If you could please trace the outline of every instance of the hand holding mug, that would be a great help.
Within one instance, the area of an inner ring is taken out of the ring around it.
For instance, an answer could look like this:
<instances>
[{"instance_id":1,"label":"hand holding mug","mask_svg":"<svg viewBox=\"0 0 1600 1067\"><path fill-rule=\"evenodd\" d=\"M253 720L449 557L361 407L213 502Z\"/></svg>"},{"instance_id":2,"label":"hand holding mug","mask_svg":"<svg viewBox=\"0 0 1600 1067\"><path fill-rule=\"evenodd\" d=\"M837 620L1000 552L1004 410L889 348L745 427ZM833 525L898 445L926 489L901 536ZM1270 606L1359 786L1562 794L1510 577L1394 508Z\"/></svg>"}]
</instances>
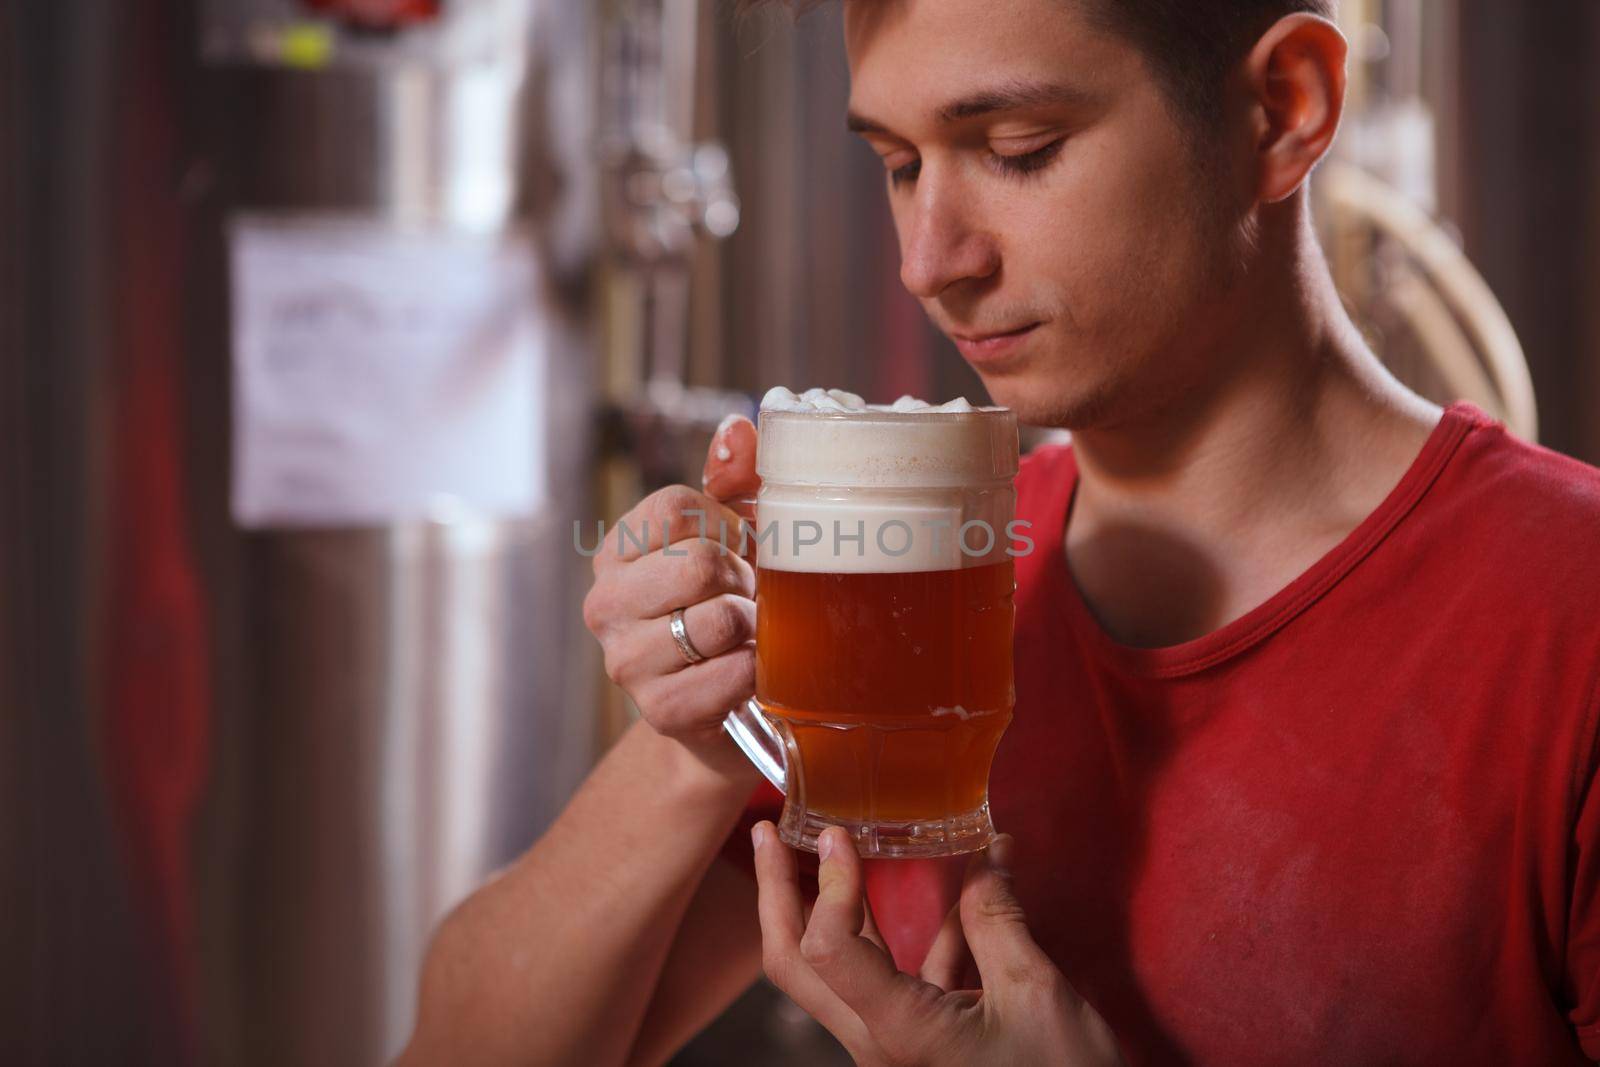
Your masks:
<instances>
[{"instance_id":1,"label":"hand holding mug","mask_svg":"<svg viewBox=\"0 0 1600 1067\"><path fill-rule=\"evenodd\" d=\"M873 928L863 891L862 863L849 836L841 828L826 829L819 839L819 895L807 920L798 886L794 853L780 842L771 823L761 823L753 830L765 970L770 979L833 1034L862 1067L896 1064L923 1067L985 1067L1018 1064L1065 1067L1115 1067L1123 1062L1114 1036L1102 1017L1075 990L1031 936L1007 871L1012 840L1004 834L970 861L959 904L946 921L918 977L898 971ZM962 988L959 981L970 951L982 988Z\"/></svg>"},{"instance_id":2,"label":"hand holding mug","mask_svg":"<svg viewBox=\"0 0 1600 1067\"><path fill-rule=\"evenodd\" d=\"M713 438L706 460L703 491L682 485L669 486L647 496L611 529L593 560L595 580L582 606L585 623L602 645L607 676L627 693L652 728L683 743L706 763L733 776L748 777L749 772L721 729L724 715L755 692L755 577L752 565L738 554L741 522L749 518L728 504L753 497L759 485L755 471L756 431L748 419L729 419ZM681 633L674 635L674 614L681 609Z\"/></svg>"}]
</instances>

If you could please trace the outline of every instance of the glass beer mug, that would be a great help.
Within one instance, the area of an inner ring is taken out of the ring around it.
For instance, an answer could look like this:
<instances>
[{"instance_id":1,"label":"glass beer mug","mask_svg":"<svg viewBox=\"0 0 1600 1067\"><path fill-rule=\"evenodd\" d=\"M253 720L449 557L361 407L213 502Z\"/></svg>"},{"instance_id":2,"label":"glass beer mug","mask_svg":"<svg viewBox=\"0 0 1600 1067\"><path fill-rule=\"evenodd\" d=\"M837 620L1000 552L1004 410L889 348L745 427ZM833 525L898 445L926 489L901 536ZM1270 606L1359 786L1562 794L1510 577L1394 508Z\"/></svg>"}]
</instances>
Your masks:
<instances>
[{"instance_id":1,"label":"glass beer mug","mask_svg":"<svg viewBox=\"0 0 1600 1067\"><path fill-rule=\"evenodd\" d=\"M786 797L778 834L788 844L814 851L821 830L838 825L850 832L864 857L951 856L985 847L995 835L987 800L989 767L1013 709L1014 540L1011 535L1018 442L1015 415L1007 409L908 411L874 408L863 411L762 410L756 467L762 479L755 516L757 631L756 697L728 715L724 726L741 748Z\"/></svg>"}]
</instances>

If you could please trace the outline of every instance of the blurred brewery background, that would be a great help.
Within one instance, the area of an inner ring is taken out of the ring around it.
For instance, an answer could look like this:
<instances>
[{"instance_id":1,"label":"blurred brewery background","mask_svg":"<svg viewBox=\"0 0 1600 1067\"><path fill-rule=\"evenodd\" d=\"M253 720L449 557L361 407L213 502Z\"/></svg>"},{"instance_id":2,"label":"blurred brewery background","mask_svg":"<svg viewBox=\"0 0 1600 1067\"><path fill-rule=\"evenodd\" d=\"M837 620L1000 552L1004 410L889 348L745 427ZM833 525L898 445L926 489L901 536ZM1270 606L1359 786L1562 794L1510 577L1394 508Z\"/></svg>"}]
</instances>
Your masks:
<instances>
[{"instance_id":1,"label":"blurred brewery background","mask_svg":"<svg viewBox=\"0 0 1600 1067\"><path fill-rule=\"evenodd\" d=\"M734 23L727 4L703 0L62 0L0 5L0 338L0 785L0 1061L10 1064L380 1064L405 1041L427 932L441 914L539 834L629 714L579 619L589 564L573 550L573 522L616 517L653 486L696 479L711 429L775 384L844 386L872 397L982 395L979 382L901 290L878 161L842 130L847 86L837 6ZM1553 448L1600 463L1600 5L1590 0L1345 0L1341 17L1353 43L1351 107L1336 155L1316 179L1319 224L1351 307L1383 357L1436 400L1467 396ZM781 996L759 986L676 1061L679 1065L828 1063L840 1054Z\"/></svg>"}]
</instances>

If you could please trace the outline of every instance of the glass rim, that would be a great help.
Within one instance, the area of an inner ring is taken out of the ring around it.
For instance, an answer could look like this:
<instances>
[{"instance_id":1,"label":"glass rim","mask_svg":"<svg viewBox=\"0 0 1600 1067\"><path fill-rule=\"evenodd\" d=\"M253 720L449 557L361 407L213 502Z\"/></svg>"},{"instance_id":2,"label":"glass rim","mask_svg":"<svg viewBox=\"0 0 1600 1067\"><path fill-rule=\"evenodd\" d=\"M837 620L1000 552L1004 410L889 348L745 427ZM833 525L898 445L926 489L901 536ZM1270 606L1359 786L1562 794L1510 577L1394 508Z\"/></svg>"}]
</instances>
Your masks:
<instances>
[{"instance_id":1,"label":"glass rim","mask_svg":"<svg viewBox=\"0 0 1600 1067\"><path fill-rule=\"evenodd\" d=\"M983 418L1015 417L1014 409L1002 406L985 406L966 411L883 411L877 410L855 411L792 411L777 409L763 409L758 414L758 419L805 420L865 422L895 422L962 421Z\"/></svg>"}]
</instances>

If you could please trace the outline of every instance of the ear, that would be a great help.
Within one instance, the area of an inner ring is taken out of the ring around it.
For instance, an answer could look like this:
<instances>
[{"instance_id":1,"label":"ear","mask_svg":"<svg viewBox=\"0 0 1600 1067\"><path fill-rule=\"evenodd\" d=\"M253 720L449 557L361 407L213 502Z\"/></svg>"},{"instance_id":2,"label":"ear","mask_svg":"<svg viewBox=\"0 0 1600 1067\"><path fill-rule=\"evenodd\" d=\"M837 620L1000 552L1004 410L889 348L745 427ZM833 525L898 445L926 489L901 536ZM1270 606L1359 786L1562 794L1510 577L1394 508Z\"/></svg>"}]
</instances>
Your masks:
<instances>
[{"instance_id":1,"label":"ear","mask_svg":"<svg viewBox=\"0 0 1600 1067\"><path fill-rule=\"evenodd\" d=\"M1333 23L1312 14L1293 14L1278 20L1258 41L1245 60L1243 71L1251 99L1257 164L1257 196L1265 203L1281 201L1294 193L1331 146L1338 126L1345 98L1347 41Z\"/></svg>"}]
</instances>

